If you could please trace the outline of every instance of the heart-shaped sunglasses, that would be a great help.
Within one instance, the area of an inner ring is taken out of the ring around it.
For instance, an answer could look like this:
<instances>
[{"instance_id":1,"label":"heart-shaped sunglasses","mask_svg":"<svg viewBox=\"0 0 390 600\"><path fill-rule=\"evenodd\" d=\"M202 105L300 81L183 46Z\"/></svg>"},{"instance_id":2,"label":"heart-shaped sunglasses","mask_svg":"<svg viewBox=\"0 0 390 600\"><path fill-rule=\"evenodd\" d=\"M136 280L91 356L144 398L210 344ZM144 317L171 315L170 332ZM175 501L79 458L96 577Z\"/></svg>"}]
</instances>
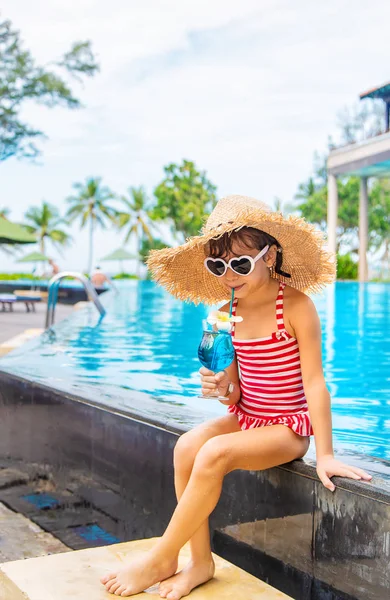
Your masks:
<instances>
[{"instance_id":1,"label":"heart-shaped sunglasses","mask_svg":"<svg viewBox=\"0 0 390 600\"><path fill-rule=\"evenodd\" d=\"M269 248L267 244L259 253L256 257L245 255L238 257L233 257L227 262L220 258L207 257L204 262L206 268L213 276L220 277L224 276L228 268L229 268L235 273L241 276L248 276L253 272L256 263L261 257L265 255Z\"/></svg>"}]
</instances>

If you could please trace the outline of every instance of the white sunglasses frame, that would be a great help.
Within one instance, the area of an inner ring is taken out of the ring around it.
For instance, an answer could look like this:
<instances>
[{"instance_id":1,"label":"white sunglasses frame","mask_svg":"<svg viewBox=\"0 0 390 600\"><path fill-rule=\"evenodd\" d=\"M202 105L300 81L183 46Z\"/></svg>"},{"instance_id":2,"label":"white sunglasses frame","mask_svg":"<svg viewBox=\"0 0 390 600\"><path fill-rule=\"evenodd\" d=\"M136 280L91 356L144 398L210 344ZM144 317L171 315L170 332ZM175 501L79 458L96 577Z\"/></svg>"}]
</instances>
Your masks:
<instances>
[{"instance_id":1,"label":"white sunglasses frame","mask_svg":"<svg viewBox=\"0 0 390 600\"><path fill-rule=\"evenodd\" d=\"M248 255L244 255L236 257L232 257L227 263L224 259L220 258L207 257L204 261L204 265L208 272L214 276L219 278L224 276L229 268L237 275L244 277L249 276L253 272L256 263L260 258L266 254L269 249L269 245L267 245L255 256L257 257L252 257ZM251 265L249 272L245 274L241 274L234 270L231 265L231 261L237 260L239 261L245 258L248 259ZM206 262L210 260L214 262L218 261L222 261L225 266L225 271L220 275L213 273L209 268Z\"/></svg>"}]
</instances>

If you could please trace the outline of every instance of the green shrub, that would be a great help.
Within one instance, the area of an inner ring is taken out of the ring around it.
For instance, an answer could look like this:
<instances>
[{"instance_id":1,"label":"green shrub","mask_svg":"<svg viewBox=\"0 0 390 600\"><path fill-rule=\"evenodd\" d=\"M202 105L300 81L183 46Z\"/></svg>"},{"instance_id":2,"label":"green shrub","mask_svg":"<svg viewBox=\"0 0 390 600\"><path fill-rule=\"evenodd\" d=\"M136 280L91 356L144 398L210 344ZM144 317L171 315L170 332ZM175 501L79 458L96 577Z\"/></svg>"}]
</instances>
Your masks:
<instances>
[{"instance_id":1,"label":"green shrub","mask_svg":"<svg viewBox=\"0 0 390 600\"><path fill-rule=\"evenodd\" d=\"M131 274L123 272L124 273L119 273L112 277L113 280L128 279L138 279L138 278L135 274Z\"/></svg>"},{"instance_id":2,"label":"green shrub","mask_svg":"<svg viewBox=\"0 0 390 600\"><path fill-rule=\"evenodd\" d=\"M26 279L31 280L36 280L43 279L39 276L35 276L31 273L0 273L0 280L5 281L10 281Z\"/></svg>"},{"instance_id":3,"label":"green shrub","mask_svg":"<svg viewBox=\"0 0 390 600\"><path fill-rule=\"evenodd\" d=\"M351 254L337 255L337 279L342 280L357 280L358 276L358 265L352 258Z\"/></svg>"},{"instance_id":4,"label":"green shrub","mask_svg":"<svg viewBox=\"0 0 390 600\"><path fill-rule=\"evenodd\" d=\"M390 283L390 279L386 278L375 277L371 279L370 278L370 282L383 283Z\"/></svg>"}]
</instances>

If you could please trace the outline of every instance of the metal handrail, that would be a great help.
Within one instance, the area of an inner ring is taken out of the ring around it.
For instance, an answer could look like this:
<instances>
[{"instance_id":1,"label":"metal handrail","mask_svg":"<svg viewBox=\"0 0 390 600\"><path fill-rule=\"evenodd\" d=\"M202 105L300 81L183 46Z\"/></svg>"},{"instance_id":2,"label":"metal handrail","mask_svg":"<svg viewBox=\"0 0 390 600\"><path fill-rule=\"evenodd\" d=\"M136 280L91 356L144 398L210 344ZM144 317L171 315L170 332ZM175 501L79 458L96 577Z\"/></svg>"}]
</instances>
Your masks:
<instances>
[{"instance_id":1,"label":"metal handrail","mask_svg":"<svg viewBox=\"0 0 390 600\"><path fill-rule=\"evenodd\" d=\"M59 273L51 278L48 285L48 294L46 315L45 328L48 329L54 324L55 318L55 309L57 302L59 285L62 279L69 277L79 280L83 285L88 298L93 301L101 316L105 316L106 312L99 298L99 297L91 283L83 274L76 272L64 271Z\"/></svg>"}]
</instances>

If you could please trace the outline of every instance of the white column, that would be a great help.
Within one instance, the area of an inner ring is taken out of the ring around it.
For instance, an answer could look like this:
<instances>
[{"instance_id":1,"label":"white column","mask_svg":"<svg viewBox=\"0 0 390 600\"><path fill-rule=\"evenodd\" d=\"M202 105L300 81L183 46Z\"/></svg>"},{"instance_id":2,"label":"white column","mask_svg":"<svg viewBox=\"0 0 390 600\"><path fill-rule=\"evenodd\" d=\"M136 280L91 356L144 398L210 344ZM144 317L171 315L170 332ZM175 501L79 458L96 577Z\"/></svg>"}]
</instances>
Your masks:
<instances>
[{"instance_id":1,"label":"white column","mask_svg":"<svg viewBox=\"0 0 390 600\"><path fill-rule=\"evenodd\" d=\"M359 281L362 282L367 281L368 277L367 258L368 228L368 192L367 177L362 177L360 183L359 220Z\"/></svg>"},{"instance_id":2,"label":"white column","mask_svg":"<svg viewBox=\"0 0 390 600\"><path fill-rule=\"evenodd\" d=\"M338 205L338 201L337 178L333 175L328 173L328 203L327 207L328 219L328 247L330 251L336 254L337 239L336 238L337 223Z\"/></svg>"}]
</instances>

